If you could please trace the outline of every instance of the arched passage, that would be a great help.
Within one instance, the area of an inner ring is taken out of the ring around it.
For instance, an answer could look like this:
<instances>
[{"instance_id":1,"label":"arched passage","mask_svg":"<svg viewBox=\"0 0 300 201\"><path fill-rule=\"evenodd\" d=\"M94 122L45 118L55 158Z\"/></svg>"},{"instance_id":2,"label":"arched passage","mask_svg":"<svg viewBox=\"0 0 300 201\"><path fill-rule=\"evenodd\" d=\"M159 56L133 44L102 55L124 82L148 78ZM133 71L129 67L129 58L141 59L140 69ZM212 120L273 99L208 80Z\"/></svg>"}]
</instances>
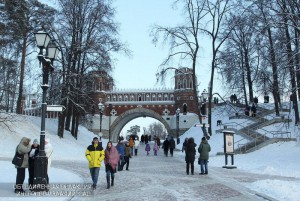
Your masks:
<instances>
[{"instance_id":1,"label":"arched passage","mask_svg":"<svg viewBox=\"0 0 300 201\"><path fill-rule=\"evenodd\" d=\"M111 139L113 142L117 142L118 138L119 135L123 127L130 121L136 118L141 117L151 117L161 122L165 127L169 135L172 132L169 125L166 121L161 115L157 113L152 110L143 108L134 108L136 109L129 110L120 115L113 123L111 126L111 135L112 133Z\"/></svg>"}]
</instances>

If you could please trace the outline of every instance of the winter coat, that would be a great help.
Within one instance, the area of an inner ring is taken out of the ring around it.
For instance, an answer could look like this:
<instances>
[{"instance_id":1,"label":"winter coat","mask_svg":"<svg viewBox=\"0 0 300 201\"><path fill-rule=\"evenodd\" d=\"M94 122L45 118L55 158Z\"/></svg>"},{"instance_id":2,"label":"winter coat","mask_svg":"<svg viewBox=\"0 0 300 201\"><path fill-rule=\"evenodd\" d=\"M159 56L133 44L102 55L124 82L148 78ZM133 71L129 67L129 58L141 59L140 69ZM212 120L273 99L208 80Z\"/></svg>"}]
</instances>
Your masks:
<instances>
[{"instance_id":1,"label":"winter coat","mask_svg":"<svg viewBox=\"0 0 300 201\"><path fill-rule=\"evenodd\" d=\"M188 142L188 138L186 138L182 146L182 152L186 150L186 147Z\"/></svg>"},{"instance_id":2,"label":"winter coat","mask_svg":"<svg viewBox=\"0 0 300 201\"><path fill-rule=\"evenodd\" d=\"M139 143L141 143L137 140L135 140L134 143L134 148L137 149L139 148Z\"/></svg>"},{"instance_id":3,"label":"winter coat","mask_svg":"<svg viewBox=\"0 0 300 201\"><path fill-rule=\"evenodd\" d=\"M125 156L130 157L131 157L130 146L129 145L125 145Z\"/></svg>"},{"instance_id":4,"label":"winter coat","mask_svg":"<svg viewBox=\"0 0 300 201\"><path fill-rule=\"evenodd\" d=\"M129 146L132 148L134 145L134 140L131 138L129 141Z\"/></svg>"},{"instance_id":5,"label":"winter coat","mask_svg":"<svg viewBox=\"0 0 300 201\"><path fill-rule=\"evenodd\" d=\"M187 144L185 153L186 157L185 155L185 161L187 162L191 162L192 164L195 160L196 151L195 147L195 143L189 139L189 142Z\"/></svg>"},{"instance_id":6,"label":"winter coat","mask_svg":"<svg viewBox=\"0 0 300 201\"><path fill-rule=\"evenodd\" d=\"M170 144L168 140L166 139L163 143L163 148L166 152L169 148Z\"/></svg>"},{"instance_id":7,"label":"winter coat","mask_svg":"<svg viewBox=\"0 0 300 201\"><path fill-rule=\"evenodd\" d=\"M33 167L34 163L34 160L37 155L38 155L39 149L39 145L36 146L38 147L34 147L34 144L33 146L32 144L31 149L29 153L29 166L32 167Z\"/></svg>"},{"instance_id":8,"label":"winter coat","mask_svg":"<svg viewBox=\"0 0 300 201\"><path fill-rule=\"evenodd\" d=\"M121 157L124 157L125 153L125 147L123 143L121 142L120 142L116 145L116 149L117 149L119 154L120 154Z\"/></svg>"},{"instance_id":9,"label":"winter coat","mask_svg":"<svg viewBox=\"0 0 300 201\"><path fill-rule=\"evenodd\" d=\"M118 165L118 163L120 156L116 148L112 145L110 149L105 149L105 155L104 164L106 165L110 165L113 170L115 170L117 165Z\"/></svg>"},{"instance_id":10,"label":"winter coat","mask_svg":"<svg viewBox=\"0 0 300 201\"><path fill-rule=\"evenodd\" d=\"M208 160L209 158L209 152L211 151L211 147L210 146L206 140L203 140L198 148L198 153L200 153L200 159L203 160Z\"/></svg>"},{"instance_id":11,"label":"winter coat","mask_svg":"<svg viewBox=\"0 0 300 201\"><path fill-rule=\"evenodd\" d=\"M156 151L158 151L159 148L157 143L156 142L153 146L153 150Z\"/></svg>"},{"instance_id":12,"label":"winter coat","mask_svg":"<svg viewBox=\"0 0 300 201\"><path fill-rule=\"evenodd\" d=\"M172 137L169 142L170 146L169 144L170 149L175 149L176 144L175 146L175 141Z\"/></svg>"},{"instance_id":13,"label":"winter coat","mask_svg":"<svg viewBox=\"0 0 300 201\"><path fill-rule=\"evenodd\" d=\"M45 150L44 148L46 156L48 159L48 171L51 166L52 161L52 157L51 157L53 152L53 148L51 144L50 145L50 141L51 140L47 139L46 138L47 144L45 144Z\"/></svg>"},{"instance_id":14,"label":"winter coat","mask_svg":"<svg viewBox=\"0 0 300 201\"><path fill-rule=\"evenodd\" d=\"M150 151L151 149L149 144L146 144L145 151Z\"/></svg>"},{"instance_id":15,"label":"winter coat","mask_svg":"<svg viewBox=\"0 0 300 201\"><path fill-rule=\"evenodd\" d=\"M101 144L94 144L92 141L92 145L90 145L88 146L85 154L86 154L86 157L89 163L89 168L100 167L101 167L101 162L104 160L105 156L104 150Z\"/></svg>"},{"instance_id":16,"label":"winter coat","mask_svg":"<svg viewBox=\"0 0 300 201\"><path fill-rule=\"evenodd\" d=\"M22 165L20 167L18 166L14 166L17 168L28 168L29 166L29 153L31 149L31 145L30 144L26 145L24 143L27 139L30 143L30 139L25 137L23 137L17 147L16 150L19 154L24 154L24 157Z\"/></svg>"},{"instance_id":17,"label":"winter coat","mask_svg":"<svg viewBox=\"0 0 300 201\"><path fill-rule=\"evenodd\" d=\"M156 139L158 147L159 146L161 145L160 138L158 136Z\"/></svg>"}]
</instances>

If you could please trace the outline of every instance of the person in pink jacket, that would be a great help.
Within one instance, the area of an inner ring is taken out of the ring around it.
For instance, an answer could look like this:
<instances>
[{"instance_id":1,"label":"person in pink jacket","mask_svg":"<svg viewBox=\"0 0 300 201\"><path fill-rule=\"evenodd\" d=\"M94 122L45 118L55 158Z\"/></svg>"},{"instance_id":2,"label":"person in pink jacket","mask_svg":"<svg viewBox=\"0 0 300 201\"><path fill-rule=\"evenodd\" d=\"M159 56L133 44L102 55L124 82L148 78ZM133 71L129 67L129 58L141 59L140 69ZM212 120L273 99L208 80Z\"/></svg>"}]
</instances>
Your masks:
<instances>
[{"instance_id":1,"label":"person in pink jacket","mask_svg":"<svg viewBox=\"0 0 300 201\"><path fill-rule=\"evenodd\" d=\"M113 146L111 141L109 141L105 150L105 157L104 161L106 174L107 182L107 189L111 188L110 187L110 186L114 186L114 174L116 171L116 167L118 163L120 156L120 155L115 147ZM111 177L111 184L110 181L110 175Z\"/></svg>"},{"instance_id":2,"label":"person in pink jacket","mask_svg":"<svg viewBox=\"0 0 300 201\"><path fill-rule=\"evenodd\" d=\"M155 141L155 144L153 146L154 155L157 156L157 154L159 147L157 143L157 141Z\"/></svg>"}]
</instances>

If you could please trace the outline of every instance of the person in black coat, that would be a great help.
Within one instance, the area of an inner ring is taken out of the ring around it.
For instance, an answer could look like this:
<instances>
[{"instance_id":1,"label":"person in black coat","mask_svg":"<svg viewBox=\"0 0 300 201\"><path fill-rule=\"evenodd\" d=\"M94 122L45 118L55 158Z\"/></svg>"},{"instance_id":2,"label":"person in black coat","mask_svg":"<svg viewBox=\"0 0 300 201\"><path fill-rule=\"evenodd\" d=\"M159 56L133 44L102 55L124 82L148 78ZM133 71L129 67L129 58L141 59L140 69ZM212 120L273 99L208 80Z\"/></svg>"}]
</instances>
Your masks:
<instances>
[{"instance_id":1,"label":"person in black coat","mask_svg":"<svg viewBox=\"0 0 300 201\"><path fill-rule=\"evenodd\" d=\"M192 137L188 139L188 142L186 148L185 154L186 168L186 172L188 176L189 174L189 168L191 165L191 174L194 175L194 164L196 152L196 148L195 150L196 144L194 142L194 137L193 139Z\"/></svg>"},{"instance_id":2,"label":"person in black coat","mask_svg":"<svg viewBox=\"0 0 300 201\"><path fill-rule=\"evenodd\" d=\"M33 187L34 173L34 166L35 158L38 154L39 148L39 144L37 139L35 139L32 144L31 149L29 153L29 174L28 183L31 190L31 187Z\"/></svg>"},{"instance_id":3,"label":"person in black coat","mask_svg":"<svg viewBox=\"0 0 300 201\"><path fill-rule=\"evenodd\" d=\"M168 152L170 144L168 138L167 140L167 137L163 143L163 147L165 156L167 157L168 156Z\"/></svg>"},{"instance_id":4,"label":"person in black coat","mask_svg":"<svg viewBox=\"0 0 300 201\"><path fill-rule=\"evenodd\" d=\"M174 138L172 136L169 142L170 143L169 146L170 154L172 158L173 156L173 151L175 148L176 147Z\"/></svg>"}]
</instances>

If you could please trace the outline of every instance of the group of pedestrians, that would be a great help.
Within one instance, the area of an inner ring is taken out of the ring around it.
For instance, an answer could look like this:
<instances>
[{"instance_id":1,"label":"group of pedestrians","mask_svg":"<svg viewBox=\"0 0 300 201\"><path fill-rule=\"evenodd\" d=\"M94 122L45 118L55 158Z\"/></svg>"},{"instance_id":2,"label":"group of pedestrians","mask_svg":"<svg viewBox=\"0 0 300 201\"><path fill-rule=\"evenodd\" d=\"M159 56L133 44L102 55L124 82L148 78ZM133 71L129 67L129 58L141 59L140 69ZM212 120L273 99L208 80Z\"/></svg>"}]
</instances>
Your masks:
<instances>
[{"instance_id":1,"label":"group of pedestrians","mask_svg":"<svg viewBox=\"0 0 300 201\"><path fill-rule=\"evenodd\" d=\"M171 157L173 157L173 153L175 148L176 147L174 138L172 136L169 140L167 137L163 143L162 147L164 151L164 154L167 158L168 156L168 152L170 152Z\"/></svg>"},{"instance_id":2,"label":"group of pedestrians","mask_svg":"<svg viewBox=\"0 0 300 201\"><path fill-rule=\"evenodd\" d=\"M191 174L194 175L194 164L196 156L196 149L197 145L194 141L194 138L192 137L190 138L186 138L184 143L183 144L182 151L186 152L185 153L186 169L186 174L189 175L190 171L188 170L191 170ZM205 137L203 137L200 144L198 148L199 157L198 158L198 163L200 166L200 175L208 174L208 167L209 153L211 150L211 148Z\"/></svg>"},{"instance_id":3,"label":"group of pedestrians","mask_svg":"<svg viewBox=\"0 0 300 201\"><path fill-rule=\"evenodd\" d=\"M14 192L17 193L25 193L25 190L23 189L24 179L25 181L26 168L28 168L28 172L29 176L28 180L29 190L33 190L34 188L34 184L35 160L39 153L39 146L40 148L39 142L36 138L31 145L31 139L27 137L23 137L20 142L17 146L15 151L22 156L23 160L21 165L17 166L18 165L15 165L16 171L17 169L16 182ZM49 184L49 181L48 172L51 165L51 157L53 150L52 146L49 139L45 139L44 145L45 143L44 150L47 158L48 163L47 168L47 184Z\"/></svg>"}]
</instances>

